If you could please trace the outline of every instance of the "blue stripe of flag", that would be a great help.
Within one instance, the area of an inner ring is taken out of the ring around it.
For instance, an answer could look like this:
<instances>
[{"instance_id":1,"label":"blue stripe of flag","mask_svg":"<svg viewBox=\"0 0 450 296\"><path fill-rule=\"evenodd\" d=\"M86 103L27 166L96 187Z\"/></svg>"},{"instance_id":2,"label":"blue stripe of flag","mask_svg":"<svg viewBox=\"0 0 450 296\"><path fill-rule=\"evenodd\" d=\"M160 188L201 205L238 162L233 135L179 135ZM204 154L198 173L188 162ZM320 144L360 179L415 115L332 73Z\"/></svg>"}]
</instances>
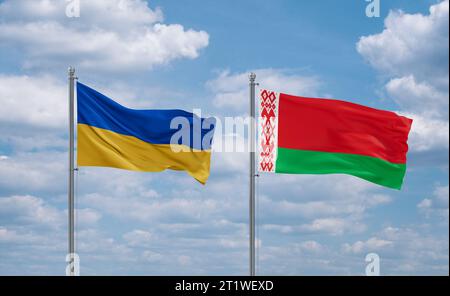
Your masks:
<instances>
[{"instance_id":1,"label":"blue stripe of flag","mask_svg":"<svg viewBox=\"0 0 450 296\"><path fill-rule=\"evenodd\" d=\"M112 131L124 135L133 136L143 141L154 144L171 144L171 137L179 130L170 128L170 124L173 119L177 117L184 117L190 122L190 148L201 150L207 150L211 148L211 143L204 143L202 148L203 139L207 133L214 129L215 122L214 118L201 119L193 113L181 110L138 110L126 108L111 99L84 84L77 82L77 89L78 123L92 126ZM193 141L194 125L194 121L202 127L205 120L208 120L207 128L198 131L201 135L201 141ZM181 142L176 144L182 144Z\"/></svg>"}]
</instances>

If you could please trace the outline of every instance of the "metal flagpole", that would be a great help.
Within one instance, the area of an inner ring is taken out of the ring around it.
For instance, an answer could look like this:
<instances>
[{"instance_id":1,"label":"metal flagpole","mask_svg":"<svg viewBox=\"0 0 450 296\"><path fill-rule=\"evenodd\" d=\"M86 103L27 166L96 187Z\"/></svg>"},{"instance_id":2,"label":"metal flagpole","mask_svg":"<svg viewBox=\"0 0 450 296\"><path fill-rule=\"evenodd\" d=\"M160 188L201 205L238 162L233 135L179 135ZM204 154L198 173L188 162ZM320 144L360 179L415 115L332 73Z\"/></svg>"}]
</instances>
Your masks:
<instances>
[{"instance_id":1,"label":"metal flagpole","mask_svg":"<svg viewBox=\"0 0 450 296\"><path fill-rule=\"evenodd\" d=\"M249 220L250 233L249 238L250 236L250 276L255 276L255 235L255 180L256 176L255 169L255 139L256 129L255 125L256 121L255 116L255 90L256 82L255 84L256 77L256 73L250 73L249 77L250 95L250 133L249 137L250 145L250 193L249 199L250 221Z\"/></svg>"},{"instance_id":2,"label":"metal flagpole","mask_svg":"<svg viewBox=\"0 0 450 296\"><path fill-rule=\"evenodd\" d=\"M74 107L75 85L75 70L73 67L69 67L68 71L69 79L69 161L68 204L68 239L69 243L68 247L70 262L70 275L73 276L75 275L75 264L74 260L75 248L75 228L74 189L74 173L75 169L74 164Z\"/></svg>"}]
</instances>

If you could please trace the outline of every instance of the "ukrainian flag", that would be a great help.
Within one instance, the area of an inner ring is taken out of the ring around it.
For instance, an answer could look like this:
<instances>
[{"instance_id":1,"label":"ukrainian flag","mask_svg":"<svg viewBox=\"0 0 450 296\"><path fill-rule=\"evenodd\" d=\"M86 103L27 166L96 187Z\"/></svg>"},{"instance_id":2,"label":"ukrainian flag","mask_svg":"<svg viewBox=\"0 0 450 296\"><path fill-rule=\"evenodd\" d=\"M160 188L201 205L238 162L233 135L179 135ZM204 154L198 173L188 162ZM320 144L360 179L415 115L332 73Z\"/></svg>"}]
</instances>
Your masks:
<instances>
[{"instance_id":1,"label":"ukrainian flag","mask_svg":"<svg viewBox=\"0 0 450 296\"><path fill-rule=\"evenodd\" d=\"M150 172L159 172L167 169L176 170L185 170L190 175L203 184L207 181L210 171L211 145L214 130L215 118L202 119L192 113L180 110L134 110L125 107L83 84L77 82L77 110L78 114L77 131L77 166L92 166L111 167L135 171ZM179 129L180 125L184 130Z\"/></svg>"}]
</instances>

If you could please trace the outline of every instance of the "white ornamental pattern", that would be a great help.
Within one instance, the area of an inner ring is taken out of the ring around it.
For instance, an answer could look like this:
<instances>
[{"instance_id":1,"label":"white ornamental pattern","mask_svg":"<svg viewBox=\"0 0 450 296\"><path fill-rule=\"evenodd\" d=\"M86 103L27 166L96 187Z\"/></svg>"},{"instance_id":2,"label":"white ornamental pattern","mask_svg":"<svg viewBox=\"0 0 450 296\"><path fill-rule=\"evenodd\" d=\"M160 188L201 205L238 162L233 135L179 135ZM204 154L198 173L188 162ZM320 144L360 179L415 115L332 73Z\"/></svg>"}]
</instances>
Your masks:
<instances>
[{"instance_id":1,"label":"white ornamental pattern","mask_svg":"<svg viewBox=\"0 0 450 296\"><path fill-rule=\"evenodd\" d=\"M266 90L261 90L260 97L260 115L259 134L260 138L259 145L259 172L275 172L278 140L278 108L279 94Z\"/></svg>"}]
</instances>

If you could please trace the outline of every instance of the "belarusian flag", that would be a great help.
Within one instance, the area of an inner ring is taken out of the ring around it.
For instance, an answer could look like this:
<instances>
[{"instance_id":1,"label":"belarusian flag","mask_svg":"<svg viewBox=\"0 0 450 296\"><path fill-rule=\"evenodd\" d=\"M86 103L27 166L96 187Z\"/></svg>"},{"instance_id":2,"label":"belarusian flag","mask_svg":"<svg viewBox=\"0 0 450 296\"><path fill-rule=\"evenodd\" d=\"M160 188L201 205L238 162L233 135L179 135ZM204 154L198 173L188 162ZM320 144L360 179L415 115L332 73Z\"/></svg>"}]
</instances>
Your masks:
<instances>
[{"instance_id":1,"label":"belarusian flag","mask_svg":"<svg viewBox=\"0 0 450 296\"><path fill-rule=\"evenodd\" d=\"M407 142L412 123L411 119L396 114L392 112L379 110L352 103L337 100L297 97L262 89L260 96L260 117L259 132L260 136L259 171L268 172L294 174L331 174L335 173L352 175L380 185L396 189L401 189L406 169L406 156L408 149Z\"/></svg>"}]
</instances>

